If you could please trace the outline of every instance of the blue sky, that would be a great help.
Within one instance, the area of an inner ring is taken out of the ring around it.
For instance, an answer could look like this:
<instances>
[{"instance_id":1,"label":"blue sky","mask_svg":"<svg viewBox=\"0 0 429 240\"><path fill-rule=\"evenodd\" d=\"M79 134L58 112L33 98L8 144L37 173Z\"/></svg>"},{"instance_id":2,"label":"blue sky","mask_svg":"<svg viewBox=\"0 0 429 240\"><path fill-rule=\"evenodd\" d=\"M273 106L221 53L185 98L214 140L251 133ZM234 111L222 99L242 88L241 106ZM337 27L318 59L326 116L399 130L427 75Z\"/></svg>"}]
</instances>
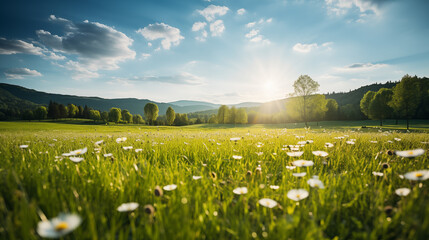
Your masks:
<instances>
[{"instance_id":1,"label":"blue sky","mask_svg":"<svg viewBox=\"0 0 429 240\"><path fill-rule=\"evenodd\" d=\"M0 2L0 82L15 84L43 91L56 93L113 98L131 97L164 102L179 100L199 100L217 103L234 103L250 101L269 101L283 98L293 92L292 84L301 74L307 74L320 84L320 93L346 91L377 82L396 81L406 74L422 76L429 76L429 15L429 1L371 0L236 0L224 1L220 0L170 1L163 0L143 1L27 1L15 0Z\"/></svg>"}]
</instances>

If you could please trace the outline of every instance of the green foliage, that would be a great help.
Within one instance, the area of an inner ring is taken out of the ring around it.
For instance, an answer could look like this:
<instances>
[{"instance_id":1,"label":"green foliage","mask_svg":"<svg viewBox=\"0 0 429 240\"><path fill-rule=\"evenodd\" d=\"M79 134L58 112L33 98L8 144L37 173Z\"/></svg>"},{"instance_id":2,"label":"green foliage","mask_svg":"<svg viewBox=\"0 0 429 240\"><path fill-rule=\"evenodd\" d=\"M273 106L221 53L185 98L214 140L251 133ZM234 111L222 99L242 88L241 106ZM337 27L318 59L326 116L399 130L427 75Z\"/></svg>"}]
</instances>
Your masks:
<instances>
[{"instance_id":1,"label":"green foliage","mask_svg":"<svg viewBox=\"0 0 429 240\"><path fill-rule=\"evenodd\" d=\"M236 122L237 109L233 106L234 107L229 108L228 112L228 116L227 119L228 119L225 123L231 124L235 124Z\"/></svg>"},{"instance_id":2,"label":"green foliage","mask_svg":"<svg viewBox=\"0 0 429 240\"><path fill-rule=\"evenodd\" d=\"M157 119L159 111L158 106L154 103L147 103L144 108L144 114L150 125L153 125L153 122Z\"/></svg>"},{"instance_id":3,"label":"green foliage","mask_svg":"<svg viewBox=\"0 0 429 240\"><path fill-rule=\"evenodd\" d=\"M327 110L325 114L325 119L328 120L334 120L338 119L338 104L336 100L334 99L327 99L327 101L326 106Z\"/></svg>"},{"instance_id":4,"label":"green foliage","mask_svg":"<svg viewBox=\"0 0 429 240\"><path fill-rule=\"evenodd\" d=\"M67 108L68 112L68 117L71 118L78 117L79 113L79 108L73 104L68 104Z\"/></svg>"},{"instance_id":5,"label":"green foliage","mask_svg":"<svg viewBox=\"0 0 429 240\"><path fill-rule=\"evenodd\" d=\"M408 119L414 116L421 100L421 92L419 88L418 79L417 77L412 77L406 74L401 80L401 82L394 87L393 91L392 102L391 100L390 105L395 111L398 115L407 119L407 126L408 124Z\"/></svg>"},{"instance_id":6,"label":"green foliage","mask_svg":"<svg viewBox=\"0 0 429 240\"><path fill-rule=\"evenodd\" d=\"M327 106L327 102L324 95L320 94L315 94L317 95L313 95L309 96L307 106L308 118L313 121L320 121L324 119L326 111L328 110Z\"/></svg>"},{"instance_id":7,"label":"green foliage","mask_svg":"<svg viewBox=\"0 0 429 240\"><path fill-rule=\"evenodd\" d=\"M307 75L301 75L294 83L293 85L294 89L294 95L298 97L300 103L301 103L299 107L301 110L302 118L306 125L307 127L307 123L308 115L307 117L308 108L307 103L309 96L318 91L320 86L317 82L312 79Z\"/></svg>"},{"instance_id":8,"label":"green foliage","mask_svg":"<svg viewBox=\"0 0 429 240\"><path fill-rule=\"evenodd\" d=\"M117 108L111 108L109 112L109 121L117 123L122 119L121 113L121 109Z\"/></svg>"},{"instance_id":9,"label":"green foliage","mask_svg":"<svg viewBox=\"0 0 429 240\"><path fill-rule=\"evenodd\" d=\"M128 110L124 109L125 110L122 110L121 114L123 121L125 121L127 123L132 123L133 121L133 116Z\"/></svg>"},{"instance_id":10,"label":"green foliage","mask_svg":"<svg viewBox=\"0 0 429 240\"><path fill-rule=\"evenodd\" d=\"M59 104L58 108L59 110L59 118L67 118L68 116L68 110L66 106L62 104Z\"/></svg>"},{"instance_id":11,"label":"green foliage","mask_svg":"<svg viewBox=\"0 0 429 240\"><path fill-rule=\"evenodd\" d=\"M48 112L45 106L40 106L36 108L33 113L35 119L39 120L43 120L47 118Z\"/></svg>"},{"instance_id":12,"label":"green foliage","mask_svg":"<svg viewBox=\"0 0 429 240\"><path fill-rule=\"evenodd\" d=\"M94 122L101 120L101 116L99 111L97 110L90 110L89 114L90 118L90 119L94 120Z\"/></svg>"},{"instance_id":13,"label":"green foliage","mask_svg":"<svg viewBox=\"0 0 429 240\"><path fill-rule=\"evenodd\" d=\"M365 116L369 116L369 110L370 104L374 97L376 93L377 92L369 91L363 96L363 97L360 102L360 108L363 114L364 112Z\"/></svg>"},{"instance_id":14,"label":"green foliage","mask_svg":"<svg viewBox=\"0 0 429 240\"><path fill-rule=\"evenodd\" d=\"M101 120L106 123L109 121L109 113L105 111L104 110L101 114Z\"/></svg>"},{"instance_id":15,"label":"green foliage","mask_svg":"<svg viewBox=\"0 0 429 240\"><path fill-rule=\"evenodd\" d=\"M229 116L229 110L228 106L224 105L221 105L218 110L217 116L218 120L216 121L220 124L223 124L228 122Z\"/></svg>"},{"instance_id":16,"label":"green foliage","mask_svg":"<svg viewBox=\"0 0 429 240\"><path fill-rule=\"evenodd\" d=\"M177 126L184 126L189 124L189 122L187 114L183 114L177 113L176 114L174 122L174 125Z\"/></svg>"},{"instance_id":17,"label":"green foliage","mask_svg":"<svg viewBox=\"0 0 429 240\"><path fill-rule=\"evenodd\" d=\"M167 111L166 112L167 125L172 125L174 122L176 115L174 109L172 107L168 107Z\"/></svg>"},{"instance_id":18,"label":"green foliage","mask_svg":"<svg viewBox=\"0 0 429 240\"><path fill-rule=\"evenodd\" d=\"M208 122L210 124L217 124L218 123L218 119L217 115L213 114L212 114L209 119Z\"/></svg>"},{"instance_id":19,"label":"green foliage","mask_svg":"<svg viewBox=\"0 0 429 240\"><path fill-rule=\"evenodd\" d=\"M236 119L235 117L235 122L238 124L246 124L248 121L248 117L245 109L244 108L240 108L237 110Z\"/></svg>"},{"instance_id":20,"label":"green foliage","mask_svg":"<svg viewBox=\"0 0 429 240\"><path fill-rule=\"evenodd\" d=\"M140 114L136 114L134 115L133 116L133 123L136 124L144 124L145 122Z\"/></svg>"},{"instance_id":21,"label":"green foliage","mask_svg":"<svg viewBox=\"0 0 429 240\"><path fill-rule=\"evenodd\" d=\"M375 119L380 120L380 124L382 127L382 120L388 118L392 116L392 108L388 105L392 98L393 92L391 89L383 88L376 93L370 103L368 111L369 116L371 119Z\"/></svg>"}]
</instances>

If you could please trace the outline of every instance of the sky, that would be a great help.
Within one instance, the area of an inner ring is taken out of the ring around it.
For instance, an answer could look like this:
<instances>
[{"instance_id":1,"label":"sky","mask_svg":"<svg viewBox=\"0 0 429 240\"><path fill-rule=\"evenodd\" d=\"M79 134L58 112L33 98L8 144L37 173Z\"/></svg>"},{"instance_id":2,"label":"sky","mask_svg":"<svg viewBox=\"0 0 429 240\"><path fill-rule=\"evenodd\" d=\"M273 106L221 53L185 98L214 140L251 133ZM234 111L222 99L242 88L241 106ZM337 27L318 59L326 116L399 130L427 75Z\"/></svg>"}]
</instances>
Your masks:
<instances>
[{"instance_id":1,"label":"sky","mask_svg":"<svg viewBox=\"0 0 429 240\"><path fill-rule=\"evenodd\" d=\"M194 100L225 104L245 102L265 102L284 98L293 93L293 83L301 75L308 75L320 84L319 93L349 91L368 84L399 80L406 74L429 77L429 0L228 0L188 0L82 1L31 1L15 0L0 2L0 82L14 84L46 92L108 98L136 98L162 102L181 100Z\"/></svg>"}]
</instances>

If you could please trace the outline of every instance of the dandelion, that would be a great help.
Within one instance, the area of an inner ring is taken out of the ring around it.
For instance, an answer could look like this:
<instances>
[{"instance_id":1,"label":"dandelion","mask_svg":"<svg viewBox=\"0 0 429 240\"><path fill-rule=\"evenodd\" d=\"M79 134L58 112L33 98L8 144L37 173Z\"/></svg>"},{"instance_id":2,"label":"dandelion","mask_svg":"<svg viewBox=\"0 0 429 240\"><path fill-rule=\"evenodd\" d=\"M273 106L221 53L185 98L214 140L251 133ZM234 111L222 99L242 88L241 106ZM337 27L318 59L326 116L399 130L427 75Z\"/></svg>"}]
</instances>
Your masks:
<instances>
[{"instance_id":1,"label":"dandelion","mask_svg":"<svg viewBox=\"0 0 429 240\"><path fill-rule=\"evenodd\" d=\"M314 164L314 162L313 161L303 160L295 160L297 161L293 161L292 164L295 166L300 167L304 167L313 166Z\"/></svg>"},{"instance_id":2,"label":"dandelion","mask_svg":"<svg viewBox=\"0 0 429 240\"><path fill-rule=\"evenodd\" d=\"M384 175L382 172L377 172L373 171L372 173L375 177L376 176L380 177Z\"/></svg>"},{"instance_id":3,"label":"dandelion","mask_svg":"<svg viewBox=\"0 0 429 240\"><path fill-rule=\"evenodd\" d=\"M173 184L169 185L167 185L162 188L166 191L172 191L176 189L177 187L177 185Z\"/></svg>"},{"instance_id":4,"label":"dandelion","mask_svg":"<svg viewBox=\"0 0 429 240\"><path fill-rule=\"evenodd\" d=\"M276 201L268 198L264 198L259 200L259 204L265 207L272 208L276 207L279 204Z\"/></svg>"},{"instance_id":5,"label":"dandelion","mask_svg":"<svg viewBox=\"0 0 429 240\"><path fill-rule=\"evenodd\" d=\"M270 188L274 190L280 189L279 188L279 186L277 185L270 185Z\"/></svg>"},{"instance_id":6,"label":"dandelion","mask_svg":"<svg viewBox=\"0 0 429 240\"><path fill-rule=\"evenodd\" d=\"M198 180L202 178L202 176L193 176L193 178L192 176L193 180Z\"/></svg>"},{"instance_id":7,"label":"dandelion","mask_svg":"<svg viewBox=\"0 0 429 240\"><path fill-rule=\"evenodd\" d=\"M116 141L118 143L122 143L126 141L128 139L125 137L119 137L121 138L117 138Z\"/></svg>"},{"instance_id":8,"label":"dandelion","mask_svg":"<svg viewBox=\"0 0 429 240\"><path fill-rule=\"evenodd\" d=\"M410 180L425 180L429 178L429 170L419 170L417 171L409 172L404 175L404 177Z\"/></svg>"},{"instance_id":9,"label":"dandelion","mask_svg":"<svg viewBox=\"0 0 429 240\"><path fill-rule=\"evenodd\" d=\"M417 157L424 154L425 150L421 149L415 149L413 150L397 151L395 151L395 154L401 157Z\"/></svg>"},{"instance_id":10,"label":"dandelion","mask_svg":"<svg viewBox=\"0 0 429 240\"><path fill-rule=\"evenodd\" d=\"M70 160L76 163L78 163L84 160L84 158L78 157L69 157Z\"/></svg>"},{"instance_id":11,"label":"dandelion","mask_svg":"<svg viewBox=\"0 0 429 240\"><path fill-rule=\"evenodd\" d=\"M330 148L332 148L334 145L333 144L328 142L329 143L325 143L325 147Z\"/></svg>"},{"instance_id":12,"label":"dandelion","mask_svg":"<svg viewBox=\"0 0 429 240\"><path fill-rule=\"evenodd\" d=\"M304 152L302 151L298 152L287 152L287 155L291 157L298 157L302 156Z\"/></svg>"},{"instance_id":13,"label":"dandelion","mask_svg":"<svg viewBox=\"0 0 429 240\"><path fill-rule=\"evenodd\" d=\"M24 149L28 148L29 145L20 145L19 148Z\"/></svg>"},{"instance_id":14,"label":"dandelion","mask_svg":"<svg viewBox=\"0 0 429 240\"><path fill-rule=\"evenodd\" d=\"M77 228L81 223L81 217L75 214L60 214L59 216L50 220L47 220L39 222L37 228L37 232L41 237L46 238L59 238L71 232Z\"/></svg>"},{"instance_id":15,"label":"dandelion","mask_svg":"<svg viewBox=\"0 0 429 240\"><path fill-rule=\"evenodd\" d=\"M233 159L238 160L242 159L244 157L237 155L233 155L233 157L232 155Z\"/></svg>"},{"instance_id":16,"label":"dandelion","mask_svg":"<svg viewBox=\"0 0 429 240\"><path fill-rule=\"evenodd\" d=\"M292 200L297 201L299 201L308 197L309 193L304 189L292 189L287 193L287 197Z\"/></svg>"},{"instance_id":17,"label":"dandelion","mask_svg":"<svg viewBox=\"0 0 429 240\"><path fill-rule=\"evenodd\" d=\"M398 188L400 189L396 189L395 192L398 196L407 196L410 192L411 190L408 188Z\"/></svg>"},{"instance_id":18,"label":"dandelion","mask_svg":"<svg viewBox=\"0 0 429 240\"><path fill-rule=\"evenodd\" d=\"M313 178L308 180L307 182L310 186L314 188L315 187L322 189L324 189L324 185L322 181L316 178L315 179L313 175Z\"/></svg>"},{"instance_id":19,"label":"dandelion","mask_svg":"<svg viewBox=\"0 0 429 240\"><path fill-rule=\"evenodd\" d=\"M313 153L312 151L313 155L317 156L324 157L328 156L328 153L323 151L313 151Z\"/></svg>"},{"instance_id":20,"label":"dandelion","mask_svg":"<svg viewBox=\"0 0 429 240\"><path fill-rule=\"evenodd\" d=\"M135 202L130 202L128 203L124 203L120 205L117 209L117 211L122 212L128 212L133 211L139 207L139 204Z\"/></svg>"},{"instance_id":21,"label":"dandelion","mask_svg":"<svg viewBox=\"0 0 429 240\"><path fill-rule=\"evenodd\" d=\"M306 172L302 172L304 173L293 173L292 175L296 177L302 177L306 176Z\"/></svg>"},{"instance_id":22,"label":"dandelion","mask_svg":"<svg viewBox=\"0 0 429 240\"><path fill-rule=\"evenodd\" d=\"M239 188L235 188L233 191L233 193L239 195L246 194L248 193L248 189L245 187L237 187Z\"/></svg>"}]
</instances>

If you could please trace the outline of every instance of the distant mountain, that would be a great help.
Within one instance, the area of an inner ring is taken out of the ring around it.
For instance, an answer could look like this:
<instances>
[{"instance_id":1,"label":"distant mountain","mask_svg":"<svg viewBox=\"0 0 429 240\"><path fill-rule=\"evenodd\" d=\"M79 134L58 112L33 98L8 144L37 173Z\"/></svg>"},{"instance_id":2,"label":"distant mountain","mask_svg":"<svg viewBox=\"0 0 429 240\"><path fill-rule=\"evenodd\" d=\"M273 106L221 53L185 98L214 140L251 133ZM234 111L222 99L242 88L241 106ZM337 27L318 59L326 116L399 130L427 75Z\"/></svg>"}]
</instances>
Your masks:
<instances>
[{"instance_id":1,"label":"distant mountain","mask_svg":"<svg viewBox=\"0 0 429 240\"><path fill-rule=\"evenodd\" d=\"M182 107L191 106L197 106L195 105L206 106L212 108L219 108L220 104L215 104L207 102L201 101L182 100L181 100L177 101L167 103L170 104Z\"/></svg>"}]
</instances>

